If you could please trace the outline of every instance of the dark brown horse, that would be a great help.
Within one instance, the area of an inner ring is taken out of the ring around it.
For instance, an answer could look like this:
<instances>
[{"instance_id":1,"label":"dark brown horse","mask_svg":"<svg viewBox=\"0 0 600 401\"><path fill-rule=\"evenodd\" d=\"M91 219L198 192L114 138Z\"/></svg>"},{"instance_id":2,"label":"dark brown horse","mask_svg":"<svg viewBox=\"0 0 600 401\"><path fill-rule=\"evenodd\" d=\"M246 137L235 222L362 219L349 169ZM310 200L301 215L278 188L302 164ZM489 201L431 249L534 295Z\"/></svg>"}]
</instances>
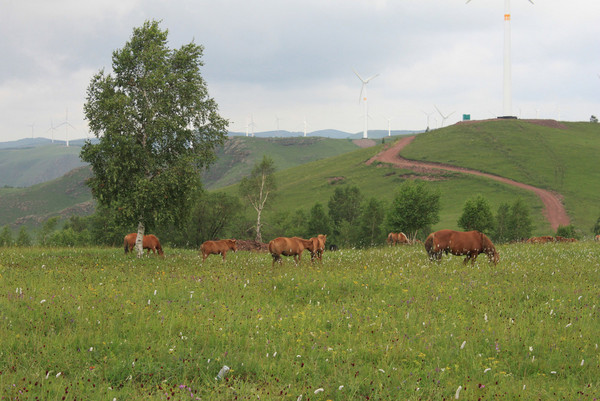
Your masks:
<instances>
[{"instance_id":1,"label":"dark brown horse","mask_svg":"<svg viewBox=\"0 0 600 401\"><path fill-rule=\"evenodd\" d=\"M498 254L491 240L484 234L478 231L473 231L463 232L445 229L430 234L427 238L424 244L426 250L431 260L440 260L443 252L459 256L466 256L463 262L465 265L470 258L473 265L479 253L485 253L488 257L490 262L496 264L499 260Z\"/></svg>"},{"instance_id":2,"label":"dark brown horse","mask_svg":"<svg viewBox=\"0 0 600 401\"><path fill-rule=\"evenodd\" d=\"M200 248L203 258L203 263L207 257L212 254L218 254L222 255L222 260L225 261L226 259L226 254L228 250L237 251L236 239L227 239L223 240L211 241L206 241L202 244Z\"/></svg>"},{"instance_id":3,"label":"dark brown horse","mask_svg":"<svg viewBox=\"0 0 600 401\"><path fill-rule=\"evenodd\" d=\"M143 240L143 249L148 249L148 255L152 250L153 254L157 252L159 256L164 256L163 250L160 243L159 239L154 235L150 234L151 235L144 235ZM130 233L124 237L124 248L126 254L134 248L137 237L137 233Z\"/></svg>"},{"instance_id":4,"label":"dark brown horse","mask_svg":"<svg viewBox=\"0 0 600 401\"><path fill-rule=\"evenodd\" d=\"M289 237L279 237L270 241L268 248L273 258L272 267L277 260L281 265L282 260L281 256L293 256L296 264L300 263L302 252L306 249L312 253L315 252L313 241L304 239L297 237L287 238Z\"/></svg>"}]
</instances>

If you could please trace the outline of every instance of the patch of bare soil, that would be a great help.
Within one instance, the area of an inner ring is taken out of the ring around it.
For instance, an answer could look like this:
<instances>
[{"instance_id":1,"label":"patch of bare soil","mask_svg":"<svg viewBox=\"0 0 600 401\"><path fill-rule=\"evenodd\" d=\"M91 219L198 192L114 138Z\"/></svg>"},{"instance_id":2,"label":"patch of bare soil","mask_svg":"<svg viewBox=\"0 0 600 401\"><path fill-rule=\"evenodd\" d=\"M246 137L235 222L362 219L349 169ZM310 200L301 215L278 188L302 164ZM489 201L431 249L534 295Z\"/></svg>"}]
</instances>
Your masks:
<instances>
[{"instance_id":1,"label":"patch of bare soil","mask_svg":"<svg viewBox=\"0 0 600 401\"><path fill-rule=\"evenodd\" d=\"M450 171L480 176L488 178L531 191L540 198L544 205L543 213L554 231L561 225L564 226L569 225L570 220L562 203L559 194L506 178L483 172L455 166L439 163L415 161L406 159L399 154L403 148L407 146L414 140L415 136L408 136L400 139L392 146L386 149L365 162L369 165L376 161L388 163L403 169L408 169L422 173L427 173L438 174L443 171ZM532 120L535 121L555 121L553 120Z\"/></svg>"},{"instance_id":2,"label":"patch of bare soil","mask_svg":"<svg viewBox=\"0 0 600 401\"><path fill-rule=\"evenodd\" d=\"M376 145L376 141L372 139L356 139L352 141L353 143L362 148L366 148L375 146Z\"/></svg>"}]
</instances>

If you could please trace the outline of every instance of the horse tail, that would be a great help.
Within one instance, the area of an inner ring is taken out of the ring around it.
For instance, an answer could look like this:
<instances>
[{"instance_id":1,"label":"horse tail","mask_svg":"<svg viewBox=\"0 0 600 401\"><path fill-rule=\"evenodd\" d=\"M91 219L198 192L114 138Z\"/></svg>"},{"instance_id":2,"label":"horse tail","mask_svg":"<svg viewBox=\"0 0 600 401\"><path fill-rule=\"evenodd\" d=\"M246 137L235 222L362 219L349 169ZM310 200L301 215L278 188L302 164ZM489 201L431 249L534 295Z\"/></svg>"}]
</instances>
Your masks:
<instances>
[{"instance_id":1,"label":"horse tail","mask_svg":"<svg viewBox=\"0 0 600 401\"><path fill-rule=\"evenodd\" d=\"M124 250L125 254L127 254L129 250L129 245L126 237L124 240Z\"/></svg>"}]
</instances>

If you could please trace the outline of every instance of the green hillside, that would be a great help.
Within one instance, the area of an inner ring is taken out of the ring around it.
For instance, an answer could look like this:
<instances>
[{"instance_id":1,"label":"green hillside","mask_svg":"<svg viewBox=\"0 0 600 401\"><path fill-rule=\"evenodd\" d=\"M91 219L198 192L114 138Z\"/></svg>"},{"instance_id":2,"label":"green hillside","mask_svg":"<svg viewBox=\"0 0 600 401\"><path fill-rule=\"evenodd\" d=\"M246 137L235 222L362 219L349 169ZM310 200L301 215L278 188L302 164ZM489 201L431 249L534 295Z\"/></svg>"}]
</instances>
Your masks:
<instances>
[{"instance_id":1,"label":"green hillside","mask_svg":"<svg viewBox=\"0 0 600 401\"><path fill-rule=\"evenodd\" d=\"M382 163L369 166L364 163L383 149L384 144L371 148L363 149L277 172L276 177L278 185L277 197L272 208L264 212L264 223L268 225L270 219L282 212L290 210L304 209L307 213L316 201L320 202L325 206L338 185L357 185L365 197L375 197L389 202L393 199L397 186L407 179L425 179L432 188L438 189L441 193L441 201L440 222L433 228L458 228L456 222L461 214L464 202L470 197L480 193L488 199L494 212L502 202L511 202L517 197L521 197L530 205L536 233L548 233L551 229L549 224L542 215L543 204L533 193L500 183L496 181L475 176L448 172L440 175L421 176L409 170L402 170ZM226 193L237 194L237 184L223 189ZM249 210L249 216L254 215Z\"/></svg>"},{"instance_id":2,"label":"green hillside","mask_svg":"<svg viewBox=\"0 0 600 401\"><path fill-rule=\"evenodd\" d=\"M84 166L71 171L60 178L26 188L0 188L0 202L2 209L0 216L0 226L8 224L18 225L37 226L49 217L58 215L65 217L72 215L85 215L94 212L94 207L90 191L85 182L91 175L91 168Z\"/></svg>"},{"instance_id":3,"label":"green hillside","mask_svg":"<svg viewBox=\"0 0 600 401\"><path fill-rule=\"evenodd\" d=\"M573 225L586 231L591 228L600 214L600 206L597 201L600 194L600 171L597 167L598 155L600 155L600 124L586 123L560 123L544 120L531 121L523 120L500 120L496 121L465 123L419 135L401 154L408 159L432 161L446 163L484 171L557 192L563 196L563 201Z\"/></svg>"},{"instance_id":4,"label":"green hillside","mask_svg":"<svg viewBox=\"0 0 600 401\"><path fill-rule=\"evenodd\" d=\"M8 186L15 187L26 187L55 179L84 164L79 158L79 154L81 150L81 146L71 146L67 147L62 144L45 144L38 146L8 148L0 149L0 187Z\"/></svg>"},{"instance_id":5,"label":"green hillside","mask_svg":"<svg viewBox=\"0 0 600 401\"><path fill-rule=\"evenodd\" d=\"M354 150L359 148L349 139L333 139L321 137L264 138L242 137L230 137L222 148L218 150L217 155L218 159L203 176L204 185L208 189L216 189L236 183L249 173L255 163L260 161L264 155L270 156L280 170L303 164L309 162L334 156Z\"/></svg>"}]
</instances>

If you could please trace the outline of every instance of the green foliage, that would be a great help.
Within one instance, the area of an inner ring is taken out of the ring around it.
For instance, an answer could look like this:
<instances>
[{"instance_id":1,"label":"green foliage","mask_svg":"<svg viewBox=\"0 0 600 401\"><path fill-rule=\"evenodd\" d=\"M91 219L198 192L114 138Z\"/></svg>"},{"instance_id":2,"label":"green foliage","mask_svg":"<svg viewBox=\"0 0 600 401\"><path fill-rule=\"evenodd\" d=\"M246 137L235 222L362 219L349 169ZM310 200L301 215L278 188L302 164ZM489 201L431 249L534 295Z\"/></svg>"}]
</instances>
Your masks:
<instances>
[{"instance_id":1,"label":"green foliage","mask_svg":"<svg viewBox=\"0 0 600 401\"><path fill-rule=\"evenodd\" d=\"M511 204L504 203L499 206L496 218L496 225L493 237L497 242L519 241L531 237L532 231L532 222L529 211L524 202L521 198L518 198Z\"/></svg>"},{"instance_id":2,"label":"green foliage","mask_svg":"<svg viewBox=\"0 0 600 401\"><path fill-rule=\"evenodd\" d=\"M581 237L577 230L576 230L575 226L571 225L563 226L562 225L558 227L556 232L556 236L560 236L566 238L570 238L581 239Z\"/></svg>"},{"instance_id":3,"label":"green foliage","mask_svg":"<svg viewBox=\"0 0 600 401\"><path fill-rule=\"evenodd\" d=\"M594 226L592 229L593 234L596 235L600 234L600 217L598 217Z\"/></svg>"},{"instance_id":4,"label":"green foliage","mask_svg":"<svg viewBox=\"0 0 600 401\"><path fill-rule=\"evenodd\" d=\"M494 218L488 200L479 194L475 197L467 200L463 207L463 213L456 224L465 231L476 230L488 234L494 229Z\"/></svg>"},{"instance_id":5,"label":"green foliage","mask_svg":"<svg viewBox=\"0 0 600 401\"><path fill-rule=\"evenodd\" d=\"M57 215L46 220L42 226L38 234L38 241L40 245L46 245L48 242L48 237L57 227L60 219Z\"/></svg>"},{"instance_id":6,"label":"green foliage","mask_svg":"<svg viewBox=\"0 0 600 401\"><path fill-rule=\"evenodd\" d=\"M331 223L328 215L325 210L324 206L320 202L316 202L311 209L309 213L308 221L307 226L307 237L312 237L316 236L320 234L331 235Z\"/></svg>"},{"instance_id":7,"label":"green foliage","mask_svg":"<svg viewBox=\"0 0 600 401\"><path fill-rule=\"evenodd\" d=\"M28 232L27 227L23 226L21 226L17 235L16 242L15 242L17 246L22 247L27 247L32 245L32 241L31 237Z\"/></svg>"},{"instance_id":8,"label":"green foliage","mask_svg":"<svg viewBox=\"0 0 600 401\"><path fill-rule=\"evenodd\" d=\"M93 77L87 91L87 99L84 109L91 131L100 140L96 145L87 140L81 151L81 158L92 165L93 175L89 182L92 193L99 203L112 209L124 223L132 225L138 223L149 225L183 222L188 215L190 194L200 187L200 171L214 160L214 148L223 143L226 133L227 121L218 115L216 102L208 96L207 86L200 73L203 48L192 43L175 50L167 48L168 32L160 29L158 21L146 21L142 27L134 29L132 37L123 48L113 52L112 75L101 71Z\"/></svg>"},{"instance_id":9,"label":"green foliage","mask_svg":"<svg viewBox=\"0 0 600 401\"><path fill-rule=\"evenodd\" d=\"M12 231L8 225L5 225L0 232L0 247L8 247L13 245Z\"/></svg>"},{"instance_id":10,"label":"green foliage","mask_svg":"<svg viewBox=\"0 0 600 401\"><path fill-rule=\"evenodd\" d=\"M440 195L439 191L432 190L422 181L417 182L408 180L400 185L392 202L387 218L390 229L395 232L404 232L411 238L415 237L418 231L425 233L431 230L429 228L439 221L440 200Z\"/></svg>"},{"instance_id":11,"label":"green foliage","mask_svg":"<svg viewBox=\"0 0 600 401\"><path fill-rule=\"evenodd\" d=\"M2 316L0 392L5 399L167 400L227 400L232 399L301 400L454 400L460 385L460 400L482 400L594 399L600 380L599 350L595 345L600 337L597 270L600 263L597 242L585 241L531 246L527 244L499 245L500 263L495 267L483 259L465 267L460 257L444 256L440 263L430 263L422 246L411 246L325 252L322 264L310 266L306 256L298 267L290 259L272 269L269 254L250 252L229 253L225 264L217 257L210 257L199 267L197 251L173 250L164 257L125 258L121 248L0 248L0 308ZM224 381L214 380L223 364L232 368Z\"/></svg>"},{"instance_id":12,"label":"green foliage","mask_svg":"<svg viewBox=\"0 0 600 401\"><path fill-rule=\"evenodd\" d=\"M180 244L184 246L192 246L198 248L204 241L211 240L221 239L231 232L231 226L239 221L242 206L239 198L220 192L213 193L203 193L198 201L193 208L187 228Z\"/></svg>"},{"instance_id":13,"label":"green foliage","mask_svg":"<svg viewBox=\"0 0 600 401\"><path fill-rule=\"evenodd\" d=\"M509 238L516 240L526 239L530 237L532 232L532 223L529 214L529 210L522 199L518 198L513 203L510 208L509 227Z\"/></svg>"},{"instance_id":14,"label":"green foliage","mask_svg":"<svg viewBox=\"0 0 600 401\"><path fill-rule=\"evenodd\" d=\"M373 197L362 205L361 215L358 220L358 228L355 230L358 235L356 242L360 247L368 247L380 245L385 241L386 235L384 228L384 223L386 208L385 202Z\"/></svg>"},{"instance_id":15,"label":"green foliage","mask_svg":"<svg viewBox=\"0 0 600 401\"><path fill-rule=\"evenodd\" d=\"M354 224L358 219L361 213L361 204L363 197L359 188L355 186L336 187L328 202L328 210L329 216L332 226L332 241L337 241L342 244L347 243L353 243L350 232Z\"/></svg>"}]
</instances>

